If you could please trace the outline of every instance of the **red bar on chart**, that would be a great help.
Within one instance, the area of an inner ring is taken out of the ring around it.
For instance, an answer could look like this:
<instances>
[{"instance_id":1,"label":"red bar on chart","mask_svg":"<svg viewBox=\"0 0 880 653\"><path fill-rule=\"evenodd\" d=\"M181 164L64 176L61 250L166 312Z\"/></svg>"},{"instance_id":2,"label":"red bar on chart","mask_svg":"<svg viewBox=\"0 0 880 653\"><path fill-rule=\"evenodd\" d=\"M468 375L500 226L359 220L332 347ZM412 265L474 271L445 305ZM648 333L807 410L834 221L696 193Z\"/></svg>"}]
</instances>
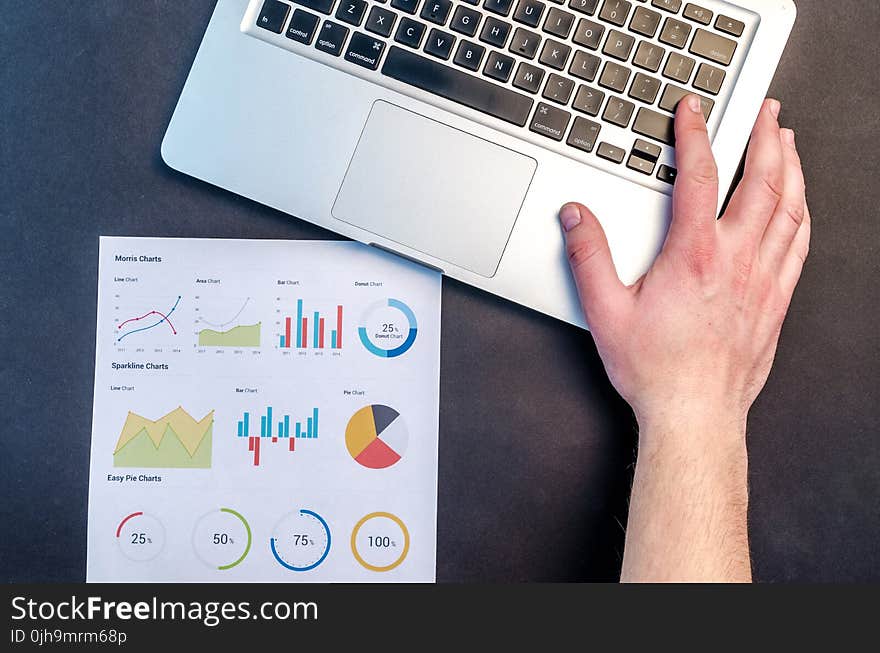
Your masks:
<instances>
[{"instance_id":1,"label":"red bar on chart","mask_svg":"<svg viewBox=\"0 0 880 653\"><path fill-rule=\"evenodd\" d=\"M324 347L324 325L325 321L322 316L319 320L319 339L318 348L323 349Z\"/></svg>"},{"instance_id":2,"label":"red bar on chart","mask_svg":"<svg viewBox=\"0 0 880 653\"><path fill-rule=\"evenodd\" d=\"M290 347L291 337L291 318L287 316L285 323L285 337L284 345L287 349Z\"/></svg>"},{"instance_id":3,"label":"red bar on chart","mask_svg":"<svg viewBox=\"0 0 880 653\"><path fill-rule=\"evenodd\" d=\"M307 332L308 334L307 326L308 318L304 317L302 319L302 341L300 346L303 348L308 348L308 341Z\"/></svg>"},{"instance_id":4,"label":"red bar on chart","mask_svg":"<svg viewBox=\"0 0 880 653\"><path fill-rule=\"evenodd\" d=\"M255 437L254 458L254 466L259 466L260 452L260 438Z\"/></svg>"},{"instance_id":5,"label":"red bar on chart","mask_svg":"<svg viewBox=\"0 0 880 653\"><path fill-rule=\"evenodd\" d=\"M336 337L336 348L341 350L342 346L342 332L343 309L342 305L337 305L337 314Z\"/></svg>"},{"instance_id":6,"label":"red bar on chart","mask_svg":"<svg viewBox=\"0 0 880 653\"><path fill-rule=\"evenodd\" d=\"M293 452L294 450L295 452L295 438L291 437L289 439L289 451Z\"/></svg>"},{"instance_id":7,"label":"red bar on chart","mask_svg":"<svg viewBox=\"0 0 880 653\"><path fill-rule=\"evenodd\" d=\"M255 437L251 436L247 438L249 442L248 449L249 453L254 451L254 443Z\"/></svg>"}]
</instances>

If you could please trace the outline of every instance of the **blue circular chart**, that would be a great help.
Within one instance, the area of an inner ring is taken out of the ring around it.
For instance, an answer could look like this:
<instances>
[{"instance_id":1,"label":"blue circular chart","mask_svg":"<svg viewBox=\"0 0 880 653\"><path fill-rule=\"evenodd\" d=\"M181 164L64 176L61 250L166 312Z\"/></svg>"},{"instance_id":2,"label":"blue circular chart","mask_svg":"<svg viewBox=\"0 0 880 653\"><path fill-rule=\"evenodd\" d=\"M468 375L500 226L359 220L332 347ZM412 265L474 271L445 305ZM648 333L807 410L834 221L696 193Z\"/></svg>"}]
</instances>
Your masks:
<instances>
[{"instance_id":1,"label":"blue circular chart","mask_svg":"<svg viewBox=\"0 0 880 653\"><path fill-rule=\"evenodd\" d=\"M360 339L364 347L371 353L378 357L391 358L399 356L407 352L415 342L418 330L416 316L409 306L397 299L390 298L373 303L365 312L358 329Z\"/></svg>"},{"instance_id":2,"label":"blue circular chart","mask_svg":"<svg viewBox=\"0 0 880 653\"><path fill-rule=\"evenodd\" d=\"M286 569L298 572L306 572L318 567L326 558L330 550L331 542L331 534L327 522L316 512L304 508L288 514L278 522L270 539L270 549L276 561Z\"/></svg>"}]
</instances>

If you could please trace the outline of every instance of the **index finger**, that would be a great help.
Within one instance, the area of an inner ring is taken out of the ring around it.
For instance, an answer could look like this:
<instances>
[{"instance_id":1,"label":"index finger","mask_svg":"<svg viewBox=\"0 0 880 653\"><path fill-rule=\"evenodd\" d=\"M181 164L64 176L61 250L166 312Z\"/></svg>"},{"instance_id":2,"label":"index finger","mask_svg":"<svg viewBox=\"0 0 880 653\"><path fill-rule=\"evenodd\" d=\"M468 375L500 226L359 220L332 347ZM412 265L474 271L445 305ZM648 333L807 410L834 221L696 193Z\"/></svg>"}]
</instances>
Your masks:
<instances>
[{"instance_id":1,"label":"index finger","mask_svg":"<svg viewBox=\"0 0 880 653\"><path fill-rule=\"evenodd\" d=\"M697 247L704 249L713 245L715 240L719 182L717 168L711 147L699 97L690 94L681 100L677 108L675 120L676 152L676 163L678 170L673 193L673 216L667 243L680 243L687 247Z\"/></svg>"}]
</instances>

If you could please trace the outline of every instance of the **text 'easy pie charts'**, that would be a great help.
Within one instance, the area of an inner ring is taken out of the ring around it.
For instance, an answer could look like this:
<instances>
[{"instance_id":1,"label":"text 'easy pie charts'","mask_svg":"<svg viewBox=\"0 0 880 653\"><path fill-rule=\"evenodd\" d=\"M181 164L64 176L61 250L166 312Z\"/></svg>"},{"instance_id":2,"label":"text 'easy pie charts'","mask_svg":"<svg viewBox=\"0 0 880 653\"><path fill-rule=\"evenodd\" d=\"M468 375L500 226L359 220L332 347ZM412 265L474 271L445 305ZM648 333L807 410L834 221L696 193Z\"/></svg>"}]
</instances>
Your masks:
<instances>
[{"instance_id":1,"label":"text 'easy pie charts'","mask_svg":"<svg viewBox=\"0 0 880 653\"><path fill-rule=\"evenodd\" d=\"M391 298L373 303L365 312L358 328L359 337L363 346L373 355L384 358L392 358L400 356L408 351L413 345L416 339L418 331L416 316L408 305L398 299Z\"/></svg>"},{"instance_id":2,"label":"text 'easy pie charts'","mask_svg":"<svg viewBox=\"0 0 880 653\"><path fill-rule=\"evenodd\" d=\"M362 466L373 469L381 469L389 467L397 463L405 453L409 437L405 422L396 410L385 405L375 404L360 409L349 420L345 433L346 446L352 458Z\"/></svg>"}]
</instances>

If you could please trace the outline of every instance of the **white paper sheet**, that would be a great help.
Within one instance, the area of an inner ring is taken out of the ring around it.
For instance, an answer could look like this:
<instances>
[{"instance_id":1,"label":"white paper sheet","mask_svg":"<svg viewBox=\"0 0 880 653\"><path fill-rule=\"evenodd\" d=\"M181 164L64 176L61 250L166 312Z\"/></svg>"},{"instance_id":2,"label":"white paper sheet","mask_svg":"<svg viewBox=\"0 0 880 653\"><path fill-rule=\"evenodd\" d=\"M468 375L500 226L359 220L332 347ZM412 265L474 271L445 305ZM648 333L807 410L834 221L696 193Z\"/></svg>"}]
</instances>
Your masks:
<instances>
[{"instance_id":1,"label":"white paper sheet","mask_svg":"<svg viewBox=\"0 0 880 653\"><path fill-rule=\"evenodd\" d=\"M163 239L103 237L100 250L96 362L89 503L87 580L92 581L341 581L366 582L433 581L435 577L441 276L355 243L330 242Z\"/></svg>"}]
</instances>

